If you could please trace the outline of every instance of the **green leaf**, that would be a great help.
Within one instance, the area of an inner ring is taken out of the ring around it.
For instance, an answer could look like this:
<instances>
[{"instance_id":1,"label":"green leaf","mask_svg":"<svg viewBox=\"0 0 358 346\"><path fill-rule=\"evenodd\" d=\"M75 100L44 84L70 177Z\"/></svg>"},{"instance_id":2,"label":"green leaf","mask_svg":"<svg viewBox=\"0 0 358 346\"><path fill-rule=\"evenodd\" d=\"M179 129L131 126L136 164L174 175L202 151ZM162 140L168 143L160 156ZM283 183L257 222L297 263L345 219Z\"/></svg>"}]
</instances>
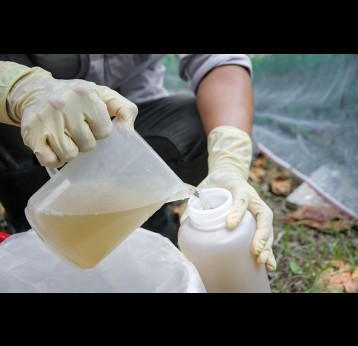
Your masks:
<instances>
[{"instance_id":1,"label":"green leaf","mask_svg":"<svg viewBox=\"0 0 358 346\"><path fill-rule=\"evenodd\" d=\"M299 275L303 274L303 271L301 267L294 261L290 261L289 264L290 269L293 274Z\"/></svg>"}]
</instances>

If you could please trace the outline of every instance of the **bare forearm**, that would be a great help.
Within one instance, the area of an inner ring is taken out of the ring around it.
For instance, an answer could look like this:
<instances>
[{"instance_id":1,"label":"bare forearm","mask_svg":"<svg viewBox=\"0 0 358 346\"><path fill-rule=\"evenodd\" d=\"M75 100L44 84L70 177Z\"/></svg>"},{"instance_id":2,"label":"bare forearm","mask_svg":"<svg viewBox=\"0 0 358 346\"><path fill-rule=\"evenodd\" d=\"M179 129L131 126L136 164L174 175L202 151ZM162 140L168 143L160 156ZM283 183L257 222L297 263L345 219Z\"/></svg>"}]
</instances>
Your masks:
<instances>
[{"instance_id":1,"label":"bare forearm","mask_svg":"<svg viewBox=\"0 0 358 346\"><path fill-rule=\"evenodd\" d=\"M197 104L199 112L201 116L204 128L207 134L216 127L224 125L228 125L236 127L246 132L250 135L252 131L254 103L253 96L251 79L246 69L237 65L224 65L216 68L206 75L199 85L197 93Z\"/></svg>"}]
</instances>

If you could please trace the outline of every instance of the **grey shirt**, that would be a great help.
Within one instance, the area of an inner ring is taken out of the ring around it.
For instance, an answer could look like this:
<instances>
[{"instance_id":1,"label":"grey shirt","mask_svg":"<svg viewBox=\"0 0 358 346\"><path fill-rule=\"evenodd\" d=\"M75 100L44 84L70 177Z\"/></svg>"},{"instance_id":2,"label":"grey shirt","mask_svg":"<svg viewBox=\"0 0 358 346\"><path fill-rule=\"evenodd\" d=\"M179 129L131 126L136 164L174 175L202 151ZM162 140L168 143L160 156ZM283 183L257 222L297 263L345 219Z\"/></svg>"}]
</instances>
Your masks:
<instances>
[{"instance_id":1,"label":"grey shirt","mask_svg":"<svg viewBox=\"0 0 358 346\"><path fill-rule=\"evenodd\" d=\"M160 61L164 55L162 54L142 55L136 54L90 54L90 67L85 79L101 85L105 85L116 90L125 97L135 103L139 104L147 101L151 101L168 95L168 91L164 87L164 79L165 67ZM179 74L182 79L188 82L190 88L195 93L202 78L215 67L225 65L239 65L247 68L252 76L252 70L251 61L247 54L177 54L180 60L179 69Z\"/></svg>"},{"instance_id":2,"label":"grey shirt","mask_svg":"<svg viewBox=\"0 0 358 346\"><path fill-rule=\"evenodd\" d=\"M165 54L0 54L0 60L10 60L29 66L39 66L51 72L55 78L66 79L80 78L95 82L100 85L105 85L117 91L122 95L137 104L161 98L167 96L168 92L164 87L164 78L165 68L161 61ZM252 74L251 61L247 54L177 54L180 60L178 73L183 80L187 81L190 88L195 93L202 78L215 67L225 65L239 65L245 67Z\"/></svg>"}]
</instances>

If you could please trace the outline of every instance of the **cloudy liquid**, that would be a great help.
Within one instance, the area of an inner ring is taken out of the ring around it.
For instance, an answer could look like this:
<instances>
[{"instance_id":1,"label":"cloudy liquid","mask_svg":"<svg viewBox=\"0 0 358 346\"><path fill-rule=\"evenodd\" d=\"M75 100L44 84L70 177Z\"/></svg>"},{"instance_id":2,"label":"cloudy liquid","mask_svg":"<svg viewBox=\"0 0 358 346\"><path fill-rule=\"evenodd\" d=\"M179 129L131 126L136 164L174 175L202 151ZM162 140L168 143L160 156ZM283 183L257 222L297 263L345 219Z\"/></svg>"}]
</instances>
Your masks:
<instances>
[{"instance_id":1,"label":"cloudy liquid","mask_svg":"<svg viewBox=\"0 0 358 346\"><path fill-rule=\"evenodd\" d=\"M94 267L123 241L127 237L142 224L156 211L163 205L163 201L154 203L153 202L143 206L143 196L140 201L142 206L130 209L110 212L86 213L69 213L68 208L62 213L60 206L65 206L71 203L67 200L69 195L65 193L58 197L54 203L55 205L52 210L37 208L29 204L26 212L33 227L46 244L60 257L68 263L77 268L84 269ZM128 200L128 196L123 189L113 186L108 185L106 190L111 189L112 195L104 194L95 201L98 205L115 205L119 200L122 204L126 204L126 195ZM81 191L85 189L81 185ZM72 186L71 191L76 187Z\"/></svg>"},{"instance_id":2,"label":"cloudy liquid","mask_svg":"<svg viewBox=\"0 0 358 346\"><path fill-rule=\"evenodd\" d=\"M207 210L214 209L210 203L210 201L202 194L204 193L199 193L199 199L202 206L204 210Z\"/></svg>"}]
</instances>

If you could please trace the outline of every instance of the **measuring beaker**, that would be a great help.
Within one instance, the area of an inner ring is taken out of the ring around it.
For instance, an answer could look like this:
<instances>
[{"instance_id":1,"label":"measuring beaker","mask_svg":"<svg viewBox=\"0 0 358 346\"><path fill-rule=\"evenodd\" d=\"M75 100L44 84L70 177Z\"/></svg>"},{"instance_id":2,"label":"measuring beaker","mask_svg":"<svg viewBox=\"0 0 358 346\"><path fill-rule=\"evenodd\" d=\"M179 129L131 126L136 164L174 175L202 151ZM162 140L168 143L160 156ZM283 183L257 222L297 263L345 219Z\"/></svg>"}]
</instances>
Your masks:
<instances>
[{"instance_id":1,"label":"measuring beaker","mask_svg":"<svg viewBox=\"0 0 358 346\"><path fill-rule=\"evenodd\" d=\"M129 235L141 225L166 202L191 197L192 193L191 186L183 183L182 181L138 134L123 122L115 119L110 137L97 141L96 147L88 153L80 153L76 159L68 163L29 199L25 212L29 223L46 244L59 256L71 265L81 269L93 267L114 249Z\"/></svg>"}]
</instances>

